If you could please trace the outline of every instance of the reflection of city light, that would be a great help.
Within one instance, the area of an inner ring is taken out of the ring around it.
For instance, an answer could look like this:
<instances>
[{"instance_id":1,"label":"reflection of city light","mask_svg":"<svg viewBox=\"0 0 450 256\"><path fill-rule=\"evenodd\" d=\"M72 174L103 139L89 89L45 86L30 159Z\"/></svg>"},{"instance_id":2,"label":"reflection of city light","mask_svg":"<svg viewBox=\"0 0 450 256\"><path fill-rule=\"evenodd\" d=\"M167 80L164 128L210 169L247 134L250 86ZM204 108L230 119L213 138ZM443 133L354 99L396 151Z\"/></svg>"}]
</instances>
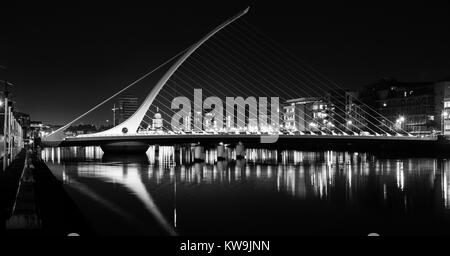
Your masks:
<instances>
[{"instance_id":1,"label":"reflection of city light","mask_svg":"<svg viewBox=\"0 0 450 256\"><path fill-rule=\"evenodd\" d=\"M347 176L348 185L351 192L352 182L352 166L350 165L348 165Z\"/></svg>"},{"instance_id":2,"label":"reflection of city light","mask_svg":"<svg viewBox=\"0 0 450 256\"><path fill-rule=\"evenodd\" d=\"M57 150L57 163L60 164L61 162L60 163L61 155L61 148L58 147Z\"/></svg>"},{"instance_id":3,"label":"reflection of city light","mask_svg":"<svg viewBox=\"0 0 450 256\"><path fill-rule=\"evenodd\" d=\"M442 182L441 180L442 186L441 184L442 190L442 195L444 203L445 208L450 209L450 160L449 162L448 160L444 162L444 168L442 176Z\"/></svg>"},{"instance_id":4,"label":"reflection of city light","mask_svg":"<svg viewBox=\"0 0 450 256\"><path fill-rule=\"evenodd\" d=\"M369 174L369 170L376 175L376 185L380 198L387 200L392 190L398 188L404 191L407 183L414 187L418 185L430 187L439 186L440 192L439 196L443 206L450 209L450 161L444 162L444 170L440 172L436 160L419 160L409 159L398 161L373 158L371 154L363 153L337 152L333 151L313 152L289 150L247 149L248 160L237 161L233 159L200 163L193 163L188 160L192 150L190 147L183 147L175 151L174 147L159 147L151 146L147 154L151 165L128 164L126 168L120 167L121 173L93 175L99 177L108 176L110 181L121 183L125 180L133 180L137 171L146 186L148 181L156 185L178 182L176 186L190 184L190 188L195 188L197 184L240 184L257 184L256 189L265 189L269 188L285 194L299 198L312 197L319 199L326 199L341 186L345 191L345 200L357 200L361 198L352 196L367 188L369 179L374 179ZM74 159L74 156L85 159L101 159L101 149L97 147L74 148L44 148L41 154L43 159L50 165L52 161L63 165L68 158ZM100 164L94 161L87 161L86 166L106 166L97 168L105 173L108 168L113 169L121 164ZM78 177L71 176L70 168L69 171L61 173L60 177L66 184ZM84 164L76 167L85 176L92 175ZM208 158L217 156L216 147L207 151ZM180 158L185 159L182 165L177 164ZM280 154L280 162L273 161ZM415 181L420 178L420 185Z\"/></svg>"},{"instance_id":5,"label":"reflection of city light","mask_svg":"<svg viewBox=\"0 0 450 256\"><path fill-rule=\"evenodd\" d=\"M295 172L293 166L289 166L288 169L286 177L287 178L286 182L288 190L288 192L289 190L294 197L295 194L295 186L296 182L295 178L296 178Z\"/></svg>"},{"instance_id":6,"label":"reflection of city light","mask_svg":"<svg viewBox=\"0 0 450 256\"><path fill-rule=\"evenodd\" d=\"M397 185L402 191L404 188L404 177L403 166L403 162L399 161L398 160L396 167L396 173Z\"/></svg>"}]
</instances>

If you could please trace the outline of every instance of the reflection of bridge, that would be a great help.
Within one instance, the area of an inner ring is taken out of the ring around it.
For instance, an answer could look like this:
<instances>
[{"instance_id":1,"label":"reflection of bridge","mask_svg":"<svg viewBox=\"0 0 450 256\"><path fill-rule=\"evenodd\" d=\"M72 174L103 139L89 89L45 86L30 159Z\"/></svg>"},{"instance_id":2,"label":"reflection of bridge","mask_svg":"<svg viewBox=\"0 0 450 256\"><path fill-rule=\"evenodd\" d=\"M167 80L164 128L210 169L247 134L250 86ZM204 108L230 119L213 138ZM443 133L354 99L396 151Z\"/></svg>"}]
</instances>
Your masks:
<instances>
[{"instance_id":1,"label":"reflection of bridge","mask_svg":"<svg viewBox=\"0 0 450 256\"><path fill-rule=\"evenodd\" d=\"M114 151L121 150L146 151L149 144L206 143L235 143L239 142L248 143L275 143L279 146L297 145L310 146L324 145L328 147L374 148L378 149L395 148L420 148L421 150L439 145L446 145L445 140L441 144L436 137L414 137L400 128L392 129L396 124L382 116L373 109L366 111L361 107L360 111L365 112L360 119L349 119L343 116L342 112L337 111L334 113L336 117L333 121L320 123L323 129L315 132L291 134L279 133L279 109L270 109L270 121L264 132L254 131L250 134L234 133L207 133L204 129L196 127L198 133L183 134L168 130L159 134L143 132L142 123L147 116L147 112L154 102L156 98L168 81L187 59L202 45L221 30L240 18L248 12L247 8L214 29L199 41L164 64L176 59L174 63L158 82L135 113L128 119L116 126L108 130L93 134L68 137L63 133L68 127L92 111L152 73L154 70L148 73L84 114L42 139L42 146L82 146L101 145L103 150L110 150ZM262 115L259 108L259 129L261 129L261 121L267 125L268 116ZM246 102L239 102L235 99L234 104L246 110L246 105L251 106ZM354 123L359 125L354 125L357 132L348 129L348 125ZM277 117L275 128L271 127L275 113ZM317 123L307 123L312 127L318 127ZM198 109L194 105L194 119ZM271 85L264 88L273 91ZM339 105L334 105L333 108L339 109ZM374 120L381 120L376 125ZM221 114L218 119L223 122ZM307 119L306 113L303 122ZM234 123L234 112L232 118ZM267 106L265 108L267 115ZM379 128L375 128L378 124Z\"/></svg>"},{"instance_id":2,"label":"reflection of bridge","mask_svg":"<svg viewBox=\"0 0 450 256\"><path fill-rule=\"evenodd\" d=\"M441 192L442 202L446 208L450 210L450 161L432 158L408 159L387 159L375 157L371 154L329 151L323 152L314 152L290 150L247 149L247 159L236 160L230 159L219 161L214 157L217 153L217 149L209 149L204 163L196 163L188 157L194 153L191 147L184 147L177 151L175 147L153 146L142 157L141 161L136 161L128 165L128 156L118 155L107 159L101 151L93 147L87 147L80 151L76 151L77 147L60 149L49 148L42 151L42 157L61 180L68 184L74 183L79 177L89 177L100 178L125 185L129 189L146 204L152 205L142 184L152 180L158 185L165 182L202 183L206 184L240 182L244 180L259 180L264 181L271 180L276 182L261 182L267 185L276 184L278 188L298 197L306 197L305 193L312 193L316 196L327 197L330 190L340 183L344 181L350 195L368 184L370 173L375 173L383 177L389 177L388 181L398 189L404 190L407 183L414 184L414 179L430 181L415 183L434 187ZM77 166L77 175L70 175L69 168L62 168L57 166L69 166L74 164L71 158L87 163ZM379 191L383 191L386 180L376 178L380 187ZM139 176L138 169L142 172Z\"/></svg>"}]
</instances>

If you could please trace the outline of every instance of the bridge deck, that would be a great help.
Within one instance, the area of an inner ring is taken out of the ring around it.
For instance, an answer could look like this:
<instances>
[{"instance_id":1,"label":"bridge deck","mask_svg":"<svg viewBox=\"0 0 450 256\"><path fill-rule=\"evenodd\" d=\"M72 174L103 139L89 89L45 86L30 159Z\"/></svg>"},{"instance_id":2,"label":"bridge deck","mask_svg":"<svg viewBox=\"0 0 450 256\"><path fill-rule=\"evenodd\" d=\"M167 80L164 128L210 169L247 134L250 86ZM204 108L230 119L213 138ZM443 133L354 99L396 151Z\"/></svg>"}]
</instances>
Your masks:
<instances>
[{"instance_id":1,"label":"bridge deck","mask_svg":"<svg viewBox=\"0 0 450 256\"><path fill-rule=\"evenodd\" d=\"M227 143L231 143L240 141L248 143L260 143L261 135L236 134L224 135L201 135L197 134L181 135L162 135L134 134L126 134L128 135L106 136L92 136L86 135L66 138L62 141L61 146L83 146L100 145L114 142L135 141L144 142L150 144L167 144L190 143L204 142L205 143L217 143L222 142ZM356 143L387 142L390 144L396 142L415 142L420 143L436 142L438 137L421 137L399 136L362 136L340 135L279 135L276 144L285 143L295 143L299 142L306 143Z\"/></svg>"},{"instance_id":2,"label":"bridge deck","mask_svg":"<svg viewBox=\"0 0 450 256\"><path fill-rule=\"evenodd\" d=\"M213 134L190 134L184 135L162 134L131 134L121 135L123 134L104 136L94 136L84 135L72 137L68 137L64 140L67 142L84 141L100 141L137 140L146 139L144 140L178 139L214 139L218 141L222 139L258 139L264 135L252 134L229 134L225 135ZM436 141L437 137L427 136L429 137L403 136L366 136L344 135L284 135L279 135L279 139L328 139L351 140L398 140L421 141Z\"/></svg>"},{"instance_id":3,"label":"bridge deck","mask_svg":"<svg viewBox=\"0 0 450 256\"><path fill-rule=\"evenodd\" d=\"M126 134L128 135L106 136L91 136L87 135L65 138L59 145L43 144L41 146L58 146L62 147L79 146L103 146L123 142L139 142L151 145L171 145L195 143L200 143L206 146L214 146L221 142L227 144L234 145L238 142L242 142L250 147L279 148L294 148L300 150L339 150L369 152L409 152L433 154L437 153L446 155L450 154L450 141L434 137L389 136L362 136L340 135L280 135L276 143L264 144L260 142L260 135L237 134L229 135L201 135L197 134L181 135L172 135Z\"/></svg>"}]
</instances>

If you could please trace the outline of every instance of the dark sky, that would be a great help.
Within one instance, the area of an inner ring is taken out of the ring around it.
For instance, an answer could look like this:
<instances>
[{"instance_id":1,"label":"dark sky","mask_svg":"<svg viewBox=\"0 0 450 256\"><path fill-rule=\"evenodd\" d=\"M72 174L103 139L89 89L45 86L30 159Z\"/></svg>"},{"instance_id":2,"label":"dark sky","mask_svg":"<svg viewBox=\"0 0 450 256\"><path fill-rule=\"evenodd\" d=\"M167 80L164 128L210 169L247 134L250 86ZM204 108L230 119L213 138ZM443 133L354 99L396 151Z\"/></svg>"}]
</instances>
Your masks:
<instances>
[{"instance_id":1,"label":"dark sky","mask_svg":"<svg viewBox=\"0 0 450 256\"><path fill-rule=\"evenodd\" d=\"M7 73L0 69L0 79L6 77L17 85L12 90L16 106L19 110L30 114L32 119L54 124L68 122L199 39L210 30L248 5L252 8L245 19L304 61L345 88L356 88L376 81L383 77L393 77L403 81L434 81L450 76L450 7L446 5L408 5L396 6L383 4L366 6L334 5L285 5L274 1L270 4L248 3L228 3L224 1L220 3L190 6L175 4L164 6L146 5L113 5L9 7L2 11L0 41L0 65L7 66ZM90 120L104 120L108 118L104 111L92 116ZM150 91L152 85L146 84L146 91Z\"/></svg>"}]
</instances>

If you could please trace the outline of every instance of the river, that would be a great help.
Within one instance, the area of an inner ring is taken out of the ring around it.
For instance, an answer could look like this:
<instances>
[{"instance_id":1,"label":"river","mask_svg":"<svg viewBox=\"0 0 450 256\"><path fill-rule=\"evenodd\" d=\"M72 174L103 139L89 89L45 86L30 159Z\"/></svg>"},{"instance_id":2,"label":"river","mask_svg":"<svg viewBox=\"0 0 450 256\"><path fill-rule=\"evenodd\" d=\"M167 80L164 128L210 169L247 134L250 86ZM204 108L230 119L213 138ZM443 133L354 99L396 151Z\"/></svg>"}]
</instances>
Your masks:
<instances>
[{"instance_id":1,"label":"river","mask_svg":"<svg viewBox=\"0 0 450 256\"><path fill-rule=\"evenodd\" d=\"M205 162L194 162L192 147L151 146L145 155L105 155L99 147L46 148L40 154L57 179L61 180L65 189L98 235L366 235L373 232L382 235L397 235L450 234L450 159L413 157L409 158L388 158L361 152L338 152L334 151L312 152L290 150L256 149L246 148L246 159L234 160L235 153L231 149L228 161L216 161L216 149L206 149Z\"/></svg>"}]
</instances>

